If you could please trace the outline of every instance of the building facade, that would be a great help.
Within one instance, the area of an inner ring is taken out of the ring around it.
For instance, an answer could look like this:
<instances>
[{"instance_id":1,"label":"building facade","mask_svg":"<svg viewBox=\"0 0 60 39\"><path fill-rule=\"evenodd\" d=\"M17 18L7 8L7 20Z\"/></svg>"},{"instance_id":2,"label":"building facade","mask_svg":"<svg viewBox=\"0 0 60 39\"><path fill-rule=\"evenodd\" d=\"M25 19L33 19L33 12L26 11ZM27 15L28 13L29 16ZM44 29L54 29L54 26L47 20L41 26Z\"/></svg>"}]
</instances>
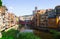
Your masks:
<instances>
[{"instance_id":1,"label":"building facade","mask_svg":"<svg viewBox=\"0 0 60 39\"><path fill-rule=\"evenodd\" d=\"M54 9L50 9L42 10L37 10L37 14L36 12L33 16L32 22L32 26L34 26L36 30L37 27L37 29L41 28L45 29L44 28L48 29L46 28L53 29L58 29L59 28L60 30L59 26L60 28L60 6L56 6Z\"/></svg>"},{"instance_id":2,"label":"building facade","mask_svg":"<svg viewBox=\"0 0 60 39\"><path fill-rule=\"evenodd\" d=\"M9 12L8 11L6 7L4 6L0 6L0 31L10 28L15 25L16 25L18 21L15 19L17 19L19 18L15 15Z\"/></svg>"}]
</instances>

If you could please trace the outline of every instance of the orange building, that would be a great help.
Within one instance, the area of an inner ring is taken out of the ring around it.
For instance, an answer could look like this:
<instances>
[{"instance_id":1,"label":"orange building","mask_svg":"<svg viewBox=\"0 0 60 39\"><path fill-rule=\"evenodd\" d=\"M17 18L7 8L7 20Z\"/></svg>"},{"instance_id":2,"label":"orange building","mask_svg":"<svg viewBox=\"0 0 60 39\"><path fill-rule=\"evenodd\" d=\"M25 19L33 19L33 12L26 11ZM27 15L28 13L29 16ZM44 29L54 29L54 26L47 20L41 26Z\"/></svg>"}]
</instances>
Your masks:
<instances>
[{"instance_id":1,"label":"orange building","mask_svg":"<svg viewBox=\"0 0 60 39\"><path fill-rule=\"evenodd\" d=\"M17 20L15 20L19 18L18 17L12 13L8 12L7 13L7 8L4 6L0 6L0 31L4 30L8 28L12 28L10 27L17 25Z\"/></svg>"},{"instance_id":2,"label":"orange building","mask_svg":"<svg viewBox=\"0 0 60 39\"><path fill-rule=\"evenodd\" d=\"M55 27L55 29L58 28L56 21L56 18L49 18L48 21L48 28L54 29Z\"/></svg>"},{"instance_id":3,"label":"orange building","mask_svg":"<svg viewBox=\"0 0 60 39\"><path fill-rule=\"evenodd\" d=\"M37 14L36 12L33 16L33 18L32 22L34 23L31 25L37 28L57 28L56 19L56 14L54 10L55 9L48 9L44 10L37 10ZM53 17L53 18L52 19L52 17Z\"/></svg>"},{"instance_id":4,"label":"orange building","mask_svg":"<svg viewBox=\"0 0 60 39\"><path fill-rule=\"evenodd\" d=\"M34 23L31 25L37 28L40 28L47 27L46 24L47 26L46 22L47 23L46 19L47 21L47 15L46 10L37 10L37 13L34 14L32 22Z\"/></svg>"},{"instance_id":5,"label":"orange building","mask_svg":"<svg viewBox=\"0 0 60 39\"><path fill-rule=\"evenodd\" d=\"M56 6L55 9L51 9L41 10L37 10L37 11L33 16L32 24L33 22L32 26L33 26L38 29L38 28L42 28L45 29L43 28L54 29L60 29L60 6Z\"/></svg>"},{"instance_id":6,"label":"orange building","mask_svg":"<svg viewBox=\"0 0 60 39\"><path fill-rule=\"evenodd\" d=\"M4 6L0 6L0 13L3 13L4 14L7 10L8 9Z\"/></svg>"},{"instance_id":7,"label":"orange building","mask_svg":"<svg viewBox=\"0 0 60 39\"><path fill-rule=\"evenodd\" d=\"M8 15L9 23L10 26L16 25L14 24L15 18L14 20L15 16L15 15L11 13L9 13Z\"/></svg>"}]
</instances>

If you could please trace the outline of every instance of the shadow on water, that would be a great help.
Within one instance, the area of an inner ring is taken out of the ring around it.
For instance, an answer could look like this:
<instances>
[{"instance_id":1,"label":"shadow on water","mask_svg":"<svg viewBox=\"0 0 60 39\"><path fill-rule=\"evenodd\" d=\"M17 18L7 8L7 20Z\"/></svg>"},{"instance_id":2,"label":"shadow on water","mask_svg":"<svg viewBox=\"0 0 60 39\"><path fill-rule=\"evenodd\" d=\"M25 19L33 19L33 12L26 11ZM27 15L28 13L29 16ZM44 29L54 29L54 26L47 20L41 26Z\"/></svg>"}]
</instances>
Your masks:
<instances>
[{"instance_id":1,"label":"shadow on water","mask_svg":"<svg viewBox=\"0 0 60 39\"><path fill-rule=\"evenodd\" d=\"M43 39L53 39L52 34L50 34L50 33L37 30L32 31L34 32L34 34L42 38Z\"/></svg>"}]
</instances>

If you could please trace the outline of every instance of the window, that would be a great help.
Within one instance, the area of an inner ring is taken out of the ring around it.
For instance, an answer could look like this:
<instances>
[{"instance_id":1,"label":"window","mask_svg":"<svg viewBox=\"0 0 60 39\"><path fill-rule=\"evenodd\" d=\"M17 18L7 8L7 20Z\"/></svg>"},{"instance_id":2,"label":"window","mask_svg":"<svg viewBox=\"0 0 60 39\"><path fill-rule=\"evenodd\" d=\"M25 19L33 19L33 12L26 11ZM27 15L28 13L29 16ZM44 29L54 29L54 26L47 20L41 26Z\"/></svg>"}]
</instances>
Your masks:
<instances>
[{"instance_id":1,"label":"window","mask_svg":"<svg viewBox=\"0 0 60 39\"><path fill-rule=\"evenodd\" d=\"M60 21L60 17L59 15L59 19Z\"/></svg>"},{"instance_id":2,"label":"window","mask_svg":"<svg viewBox=\"0 0 60 39\"><path fill-rule=\"evenodd\" d=\"M4 17L3 20L5 20Z\"/></svg>"},{"instance_id":3,"label":"window","mask_svg":"<svg viewBox=\"0 0 60 39\"><path fill-rule=\"evenodd\" d=\"M2 15L5 15L5 13L2 13Z\"/></svg>"},{"instance_id":4,"label":"window","mask_svg":"<svg viewBox=\"0 0 60 39\"><path fill-rule=\"evenodd\" d=\"M41 19L40 21L45 21Z\"/></svg>"},{"instance_id":5,"label":"window","mask_svg":"<svg viewBox=\"0 0 60 39\"><path fill-rule=\"evenodd\" d=\"M3 26L3 28L6 28L6 26Z\"/></svg>"},{"instance_id":6,"label":"window","mask_svg":"<svg viewBox=\"0 0 60 39\"><path fill-rule=\"evenodd\" d=\"M10 22L13 23L13 21Z\"/></svg>"}]
</instances>

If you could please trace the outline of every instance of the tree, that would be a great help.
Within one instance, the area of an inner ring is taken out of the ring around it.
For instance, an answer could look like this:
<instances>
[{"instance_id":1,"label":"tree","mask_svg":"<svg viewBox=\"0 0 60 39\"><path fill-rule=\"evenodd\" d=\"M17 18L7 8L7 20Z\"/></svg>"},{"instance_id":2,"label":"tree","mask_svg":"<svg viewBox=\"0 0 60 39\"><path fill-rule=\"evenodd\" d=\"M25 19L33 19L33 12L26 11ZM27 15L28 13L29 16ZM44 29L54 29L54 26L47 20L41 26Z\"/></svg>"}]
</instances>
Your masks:
<instances>
[{"instance_id":1,"label":"tree","mask_svg":"<svg viewBox=\"0 0 60 39\"><path fill-rule=\"evenodd\" d=\"M0 6L2 6L2 1L0 0Z\"/></svg>"}]
</instances>

